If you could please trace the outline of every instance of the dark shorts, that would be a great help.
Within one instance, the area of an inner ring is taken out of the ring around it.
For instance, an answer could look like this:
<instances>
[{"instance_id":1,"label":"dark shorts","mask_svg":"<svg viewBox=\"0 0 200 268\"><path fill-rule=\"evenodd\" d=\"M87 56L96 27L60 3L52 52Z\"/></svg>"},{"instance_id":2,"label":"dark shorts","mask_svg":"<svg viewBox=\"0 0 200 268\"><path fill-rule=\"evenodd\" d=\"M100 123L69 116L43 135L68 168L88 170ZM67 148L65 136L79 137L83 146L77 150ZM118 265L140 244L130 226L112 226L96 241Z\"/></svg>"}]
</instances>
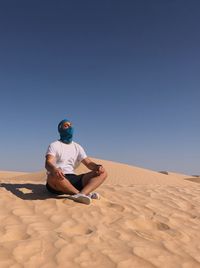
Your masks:
<instances>
[{"instance_id":1,"label":"dark shorts","mask_svg":"<svg viewBox=\"0 0 200 268\"><path fill-rule=\"evenodd\" d=\"M65 178L77 189L80 191L83 189L82 178L83 178L84 174L77 175L75 174L65 174ZM47 183L46 186L47 190L52 193L55 194L60 195L58 194L63 194L63 192L55 190Z\"/></svg>"}]
</instances>

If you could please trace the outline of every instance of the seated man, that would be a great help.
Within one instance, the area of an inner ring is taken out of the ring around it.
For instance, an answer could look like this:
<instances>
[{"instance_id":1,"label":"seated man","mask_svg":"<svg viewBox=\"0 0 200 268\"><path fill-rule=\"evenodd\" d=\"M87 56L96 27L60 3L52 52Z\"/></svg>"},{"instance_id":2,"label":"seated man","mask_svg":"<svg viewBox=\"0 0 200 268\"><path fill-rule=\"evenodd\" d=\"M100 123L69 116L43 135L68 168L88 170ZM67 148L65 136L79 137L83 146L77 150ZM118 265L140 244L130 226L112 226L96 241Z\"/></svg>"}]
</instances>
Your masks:
<instances>
[{"instance_id":1,"label":"seated man","mask_svg":"<svg viewBox=\"0 0 200 268\"><path fill-rule=\"evenodd\" d=\"M83 148L77 143L73 141L73 130L72 123L67 119L63 119L58 125L58 131L60 134L60 139L50 144L47 151L46 156L46 161L45 166L48 172L46 188L52 193L57 194L69 194L71 199L75 201L87 204L91 204L91 199L99 199L100 197L98 193L92 192L94 190L103 183L107 176L106 172L102 165L99 165L90 160L87 156ZM82 162L91 171L87 173L79 175L76 175L74 170L77 165Z\"/></svg>"}]
</instances>

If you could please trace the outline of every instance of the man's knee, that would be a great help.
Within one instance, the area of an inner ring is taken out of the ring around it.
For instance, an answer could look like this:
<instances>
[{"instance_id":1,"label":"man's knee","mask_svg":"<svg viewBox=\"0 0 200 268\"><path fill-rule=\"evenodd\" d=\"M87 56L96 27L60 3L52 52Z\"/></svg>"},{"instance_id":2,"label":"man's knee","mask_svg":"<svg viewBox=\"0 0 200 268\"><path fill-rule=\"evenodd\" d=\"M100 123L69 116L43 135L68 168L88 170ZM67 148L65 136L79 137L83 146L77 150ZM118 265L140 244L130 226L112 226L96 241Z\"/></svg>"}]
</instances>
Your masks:
<instances>
[{"instance_id":1,"label":"man's knee","mask_svg":"<svg viewBox=\"0 0 200 268\"><path fill-rule=\"evenodd\" d=\"M55 181L56 177L55 179L55 176L52 175L54 174L48 173L47 176L47 181Z\"/></svg>"},{"instance_id":2,"label":"man's knee","mask_svg":"<svg viewBox=\"0 0 200 268\"><path fill-rule=\"evenodd\" d=\"M108 175L106 171L104 171L101 175L103 181L105 181Z\"/></svg>"}]
</instances>

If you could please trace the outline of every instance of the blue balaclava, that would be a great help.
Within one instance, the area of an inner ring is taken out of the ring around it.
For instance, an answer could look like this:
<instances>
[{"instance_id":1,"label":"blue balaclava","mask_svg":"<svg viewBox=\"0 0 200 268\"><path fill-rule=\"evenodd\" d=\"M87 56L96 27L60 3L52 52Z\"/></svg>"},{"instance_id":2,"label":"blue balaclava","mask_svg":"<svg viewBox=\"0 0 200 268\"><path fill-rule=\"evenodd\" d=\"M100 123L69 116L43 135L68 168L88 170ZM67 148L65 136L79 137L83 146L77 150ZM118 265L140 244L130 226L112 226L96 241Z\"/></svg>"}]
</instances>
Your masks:
<instances>
[{"instance_id":1,"label":"blue balaclava","mask_svg":"<svg viewBox=\"0 0 200 268\"><path fill-rule=\"evenodd\" d=\"M72 126L66 127L65 128L65 123L69 122L71 121L67 119L63 119L58 125L58 131L60 134L60 140L63 142L68 144L72 142L74 129L73 128Z\"/></svg>"}]
</instances>

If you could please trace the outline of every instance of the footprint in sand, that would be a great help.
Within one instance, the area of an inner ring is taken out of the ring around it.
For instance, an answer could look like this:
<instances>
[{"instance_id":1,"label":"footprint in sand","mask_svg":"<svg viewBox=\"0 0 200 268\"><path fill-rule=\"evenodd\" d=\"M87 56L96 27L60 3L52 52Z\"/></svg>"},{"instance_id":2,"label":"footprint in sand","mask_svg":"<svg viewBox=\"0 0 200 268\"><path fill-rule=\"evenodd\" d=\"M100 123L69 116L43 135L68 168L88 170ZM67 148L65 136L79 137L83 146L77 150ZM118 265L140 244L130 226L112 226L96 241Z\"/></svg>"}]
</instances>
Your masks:
<instances>
[{"instance_id":1,"label":"footprint in sand","mask_svg":"<svg viewBox=\"0 0 200 268\"><path fill-rule=\"evenodd\" d=\"M169 230L170 228L167 224L160 222L158 222L157 225L158 230L163 231Z\"/></svg>"},{"instance_id":2,"label":"footprint in sand","mask_svg":"<svg viewBox=\"0 0 200 268\"><path fill-rule=\"evenodd\" d=\"M147 240L155 240L154 236L147 232L136 230L134 230L134 233L138 235L138 236Z\"/></svg>"},{"instance_id":3,"label":"footprint in sand","mask_svg":"<svg viewBox=\"0 0 200 268\"><path fill-rule=\"evenodd\" d=\"M12 228L8 227L10 228L4 228L7 230L4 230L4 234L0 237L0 241L1 243L6 242L12 242L17 241L28 240L30 238L30 234L29 236L24 229L19 227L19 226L15 225L17 226L12 226Z\"/></svg>"},{"instance_id":4,"label":"footprint in sand","mask_svg":"<svg viewBox=\"0 0 200 268\"><path fill-rule=\"evenodd\" d=\"M110 208L117 210L119 212L123 212L125 209L123 206L115 203L108 202L107 204L106 202L106 206L109 208Z\"/></svg>"},{"instance_id":5,"label":"footprint in sand","mask_svg":"<svg viewBox=\"0 0 200 268\"><path fill-rule=\"evenodd\" d=\"M66 232L57 232L57 236L65 240L67 240L73 235L71 234L76 235L89 235L93 233L94 232L93 230L88 228L87 230L87 228L83 229L79 228L80 229L74 229L76 230L70 229Z\"/></svg>"},{"instance_id":6,"label":"footprint in sand","mask_svg":"<svg viewBox=\"0 0 200 268\"><path fill-rule=\"evenodd\" d=\"M160 221L156 221L151 219L152 218L145 218L139 217L132 220L126 220L125 225L130 229L131 229L139 235L147 239L152 239L150 234L151 232L154 233L158 231L167 231L167 232L172 229L167 224Z\"/></svg>"}]
</instances>

